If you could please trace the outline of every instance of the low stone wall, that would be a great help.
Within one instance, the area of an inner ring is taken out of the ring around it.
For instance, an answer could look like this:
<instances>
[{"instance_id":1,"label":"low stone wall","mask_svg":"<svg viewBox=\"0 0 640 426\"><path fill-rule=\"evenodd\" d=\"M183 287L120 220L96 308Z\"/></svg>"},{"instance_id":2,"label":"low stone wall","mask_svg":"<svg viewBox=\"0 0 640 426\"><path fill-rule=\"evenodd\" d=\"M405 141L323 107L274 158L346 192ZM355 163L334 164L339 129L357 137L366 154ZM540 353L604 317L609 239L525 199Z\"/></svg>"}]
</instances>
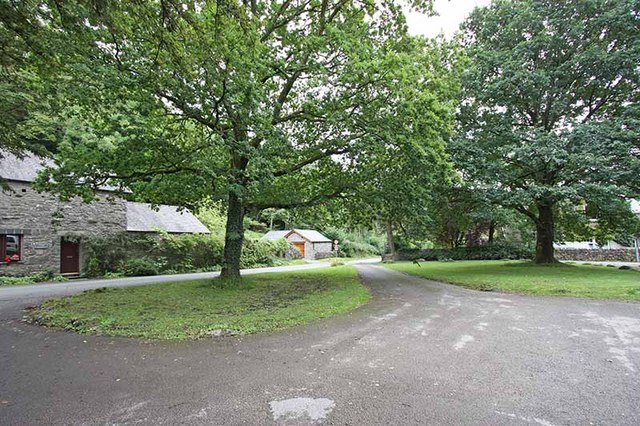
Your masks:
<instances>
[{"instance_id":1,"label":"low stone wall","mask_svg":"<svg viewBox=\"0 0 640 426\"><path fill-rule=\"evenodd\" d=\"M613 249L609 250L595 249L564 249L555 251L555 257L559 260L595 261L607 261L630 262L636 262L635 249Z\"/></svg>"}]
</instances>

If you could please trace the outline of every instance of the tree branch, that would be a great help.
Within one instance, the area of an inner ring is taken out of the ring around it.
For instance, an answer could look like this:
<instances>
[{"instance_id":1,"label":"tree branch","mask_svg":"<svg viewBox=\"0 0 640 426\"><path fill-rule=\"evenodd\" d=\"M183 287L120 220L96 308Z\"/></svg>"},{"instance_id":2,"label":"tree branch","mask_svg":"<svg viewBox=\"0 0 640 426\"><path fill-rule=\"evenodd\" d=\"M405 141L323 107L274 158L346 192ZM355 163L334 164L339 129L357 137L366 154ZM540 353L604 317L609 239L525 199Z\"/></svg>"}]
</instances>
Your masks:
<instances>
[{"instance_id":1,"label":"tree branch","mask_svg":"<svg viewBox=\"0 0 640 426\"><path fill-rule=\"evenodd\" d=\"M280 177L292 173L301 169L305 166L313 163L329 156L343 154L349 152L350 148L338 148L324 151L289 167L281 169L273 173L273 177Z\"/></svg>"}]
</instances>

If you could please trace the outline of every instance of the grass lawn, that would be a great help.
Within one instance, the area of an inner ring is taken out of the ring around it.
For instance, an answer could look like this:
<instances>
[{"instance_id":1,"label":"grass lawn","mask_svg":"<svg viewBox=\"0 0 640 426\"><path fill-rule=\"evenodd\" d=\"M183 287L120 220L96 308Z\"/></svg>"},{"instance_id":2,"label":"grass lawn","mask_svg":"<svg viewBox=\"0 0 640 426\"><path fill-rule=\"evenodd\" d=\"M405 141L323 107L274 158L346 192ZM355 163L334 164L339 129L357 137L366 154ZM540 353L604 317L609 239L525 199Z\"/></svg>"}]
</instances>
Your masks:
<instances>
[{"instance_id":1,"label":"grass lawn","mask_svg":"<svg viewBox=\"0 0 640 426\"><path fill-rule=\"evenodd\" d=\"M540 295L557 295L578 297L635 300L640 300L640 272L600 266L561 264L545 266L519 261L459 261L457 262L421 262L419 267L411 262L403 262L384 264L388 268L418 276L459 285L477 290L492 290Z\"/></svg>"},{"instance_id":2,"label":"grass lawn","mask_svg":"<svg viewBox=\"0 0 640 426\"><path fill-rule=\"evenodd\" d=\"M236 333L251 333L281 329L352 310L368 301L371 296L359 281L354 267L335 267L324 269L279 273L265 273L243 277L242 283L229 283L219 280L198 280L124 288L104 288L87 291L75 296L47 300L39 307L28 310L28 317L33 323L76 331L82 333L164 339L189 339L205 337L215 330L229 331Z\"/></svg>"}]
</instances>

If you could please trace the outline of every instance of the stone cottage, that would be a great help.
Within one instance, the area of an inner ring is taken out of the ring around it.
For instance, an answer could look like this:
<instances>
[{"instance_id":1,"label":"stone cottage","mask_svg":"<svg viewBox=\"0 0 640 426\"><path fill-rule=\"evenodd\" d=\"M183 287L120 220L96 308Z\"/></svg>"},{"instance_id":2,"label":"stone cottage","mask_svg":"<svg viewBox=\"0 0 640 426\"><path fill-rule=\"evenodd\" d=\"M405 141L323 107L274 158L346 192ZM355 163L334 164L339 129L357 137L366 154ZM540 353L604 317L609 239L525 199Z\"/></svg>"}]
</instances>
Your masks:
<instances>
[{"instance_id":1,"label":"stone cottage","mask_svg":"<svg viewBox=\"0 0 640 426\"><path fill-rule=\"evenodd\" d=\"M0 176L8 187L0 191L0 275L22 275L44 271L66 274L80 274L84 264L83 242L91 237L126 232L155 232L162 230L171 233L209 233L208 229L189 211L180 211L174 206L160 205L156 211L149 204L130 202L114 196L106 189L98 192L96 202L86 203L79 199L61 201L52 195L35 191L31 186L39 170L46 165L47 160L30 154L21 159L8 152L0 152Z\"/></svg>"},{"instance_id":2,"label":"stone cottage","mask_svg":"<svg viewBox=\"0 0 640 426\"><path fill-rule=\"evenodd\" d=\"M294 247L298 250L304 259L312 260L331 257L334 249L334 245L332 241L317 231L311 230L294 229L292 230L286 230L268 231L261 239L274 240L284 238Z\"/></svg>"}]
</instances>

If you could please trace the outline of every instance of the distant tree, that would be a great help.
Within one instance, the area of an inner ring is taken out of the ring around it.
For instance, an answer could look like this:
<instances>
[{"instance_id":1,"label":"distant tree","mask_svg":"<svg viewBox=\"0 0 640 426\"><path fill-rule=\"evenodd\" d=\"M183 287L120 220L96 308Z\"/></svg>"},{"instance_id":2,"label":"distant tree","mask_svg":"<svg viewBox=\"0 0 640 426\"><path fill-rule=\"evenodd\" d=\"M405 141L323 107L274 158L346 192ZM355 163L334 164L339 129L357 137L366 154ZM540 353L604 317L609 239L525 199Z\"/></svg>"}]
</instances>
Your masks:
<instances>
[{"instance_id":1,"label":"distant tree","mask_svg":"<svg viewBox=\"0 0 640 426\"><path fill-rule=\"evenodd\" d=\"M441 187L453 179L453 169L445 150L454 122L454 113L459 93L459 48L454 44L441 40L422 41L420 52L414 59L422 65L406 76L408 90L413 80L419 84L428 84L429 90L422 92L417 100L409 91L397 95L413 101L405 101L414 115L422 119L408 121L405 112L386 119L389 141L406 140L400 147L390 143L377 156L371 156L368 169L374 172L364 181L358 193L344 204L354 220L362 224L375 223L386 232L387 253L395 253L397 249L396 238L399 234L404 241L422 240L429 231L431 215L430 208L436 188ZM403 129L402 133L394 130Z\"/></svg>"},{"instance_id":2,"label":"distant tree","mask_svg":"<svg viewBox=\"0 0 640 426\"><path fill-rule=\"evenodd\" d=\"M456 164L477 191L484 191L492 202L514 209L529 218L535 225L537 237L535 263L554 263L555 215L561 203L576 204L597 202L601 207L638 194L640 190L640 150L638 96L640 92L640 3L634 0L530 0L514 1L496 0L490 7L476 9L463 26L463 42L469 57L468 68L463 78L463 94L459 120L458 138L451 148Z\"/></svg>"},{"instance_id":3,"label":"distant tree","mask_svg":"<svg viewBox=\"0 0 640 426\"><path fill-rule=\"evenodd\" d=\"M274 226L274 222L281 221L285 223L288 221L290 214L288 210L284 209L267 208L261 211L259 215L263 220L267 220L269 224L269 230L273 230Z\"/></svg>"},{"instance_id":4,"label":"distant tree","mask_svg":"<svg viewBox=\"0 0 640 426\"><path fill-rule=\"evenodd\" d=\"M559 241L587 241L594 240L600 244L605 244L612 240L624 245L633 246L634 236L640 234L640 218L630 210L629 202L622 200L606 200L602 203L592 199L589 204L573 204L565 203L558 206Z\"/></svg>"},{"instance_id":5,"label":"distant tree","mask_svg":"<svg viewBox=\"0 0 640 426\"><path fill-rule=\"evenodd\" d=\"M392 147L402 153L419 127L428 133L443 108L432 94L433 82L418 77L426 65L416 60L422 46L407 36L401 7L392 1L380 3L347 0L243 1L203 1L113 2L73 0L65 2L3 2L3 24L39 58L39 76L52 69L65 76L57 86L75 107L66 112L56 167L40 181L41 187L68 196L79 194L90 200L94 186L107 183L129 189L145 200L191 206L203 199L224 200L227 208L223 277L238 277L243 237L243 219L247 211L311 205L357 192L373 173L370 167ZM428 10L431 1L417 1L414 5Z\"/></svg>"}]
</instances>

